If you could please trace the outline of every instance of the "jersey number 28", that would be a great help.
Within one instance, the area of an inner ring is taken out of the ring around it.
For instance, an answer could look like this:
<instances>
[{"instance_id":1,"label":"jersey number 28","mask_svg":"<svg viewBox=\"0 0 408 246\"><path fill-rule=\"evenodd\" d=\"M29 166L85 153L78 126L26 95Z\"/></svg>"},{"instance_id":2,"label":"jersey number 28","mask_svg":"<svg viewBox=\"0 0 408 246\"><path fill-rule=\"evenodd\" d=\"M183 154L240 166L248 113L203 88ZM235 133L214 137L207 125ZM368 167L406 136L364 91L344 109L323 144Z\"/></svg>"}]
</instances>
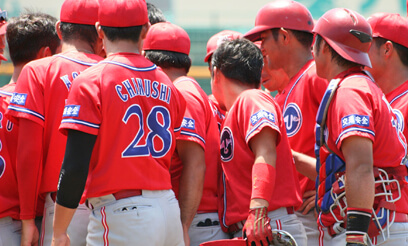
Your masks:
<instances>
[{"instance_id":1,"label":"jersey number 28","mask_svg":"<svg viewBox=\"0 0 408 246\"><path fill-rule=\"evenodd\" d=\"M122 153L122 157L130 157L147 156L150 154L155 158L159 158L165 156L171 147L172 140L172 136L169 130L171 123L170 115L168 110L164 107L160 106L156 106L152 108L148 115L146 119L144 119L142 110L140 106L136 104L129 106L122 120L126 125L129 119L129 118L135 115L139 118L139 129L135 137L132 142ZM138 144L143 137L145 135L144 130L144 125L146 122L149 131L146 137L146 144ZM161 140L162 144L162 149L157 149L154 145L154 138L157 137ZM161 124L158 119L158 114L161 114L163 121Z\"/></svg>"}]
</instances>

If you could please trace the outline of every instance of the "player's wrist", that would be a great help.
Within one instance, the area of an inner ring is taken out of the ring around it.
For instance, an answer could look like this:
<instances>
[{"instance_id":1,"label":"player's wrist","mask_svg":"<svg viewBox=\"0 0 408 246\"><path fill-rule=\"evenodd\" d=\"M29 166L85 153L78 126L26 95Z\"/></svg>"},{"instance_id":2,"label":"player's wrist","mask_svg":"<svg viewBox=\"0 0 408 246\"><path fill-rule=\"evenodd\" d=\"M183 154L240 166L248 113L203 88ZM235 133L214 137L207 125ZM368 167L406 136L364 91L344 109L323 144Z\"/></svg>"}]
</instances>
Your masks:
<instances>
[{"instance_id":1,"label":"player's wrist","mask_svg":"<svg viewBox=\"0 0 408 246\"><path fill-rule=\"evenodd\" d=\"M268 202L272 199L272 196L275 184L276 174L276 170L273 166L266 163L255 163L252 168L252 187L251 200L258 199L262 199Z\"/></svg>"},{"instance_id":2,"label":"player's wrist","mask_svg":"<svg viewBox=\"0 0 408 246\"><path fill-rule=\"evenodd\" d=\"M347 245L368 245L367 239L368 237L367 233L371 219L371 215L372 209L354 208L347 208L347 222L346 239Z\"/></svg>"}]
</instances>

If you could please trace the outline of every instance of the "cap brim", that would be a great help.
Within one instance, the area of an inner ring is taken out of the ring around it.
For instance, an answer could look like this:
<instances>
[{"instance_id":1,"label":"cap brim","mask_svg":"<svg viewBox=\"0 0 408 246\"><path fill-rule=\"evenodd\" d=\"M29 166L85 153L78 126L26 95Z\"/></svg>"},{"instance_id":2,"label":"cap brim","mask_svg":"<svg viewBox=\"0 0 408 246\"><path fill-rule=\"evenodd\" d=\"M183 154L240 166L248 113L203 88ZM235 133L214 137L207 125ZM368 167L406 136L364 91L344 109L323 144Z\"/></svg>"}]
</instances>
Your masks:
<instances>
[{"instance_id":1,"label":"cap brim","mask_svg":"<svg viewBox=\"0 0 408 246\"><path fill-rule=\"evenodd\" d=\"M328 44L341 56L345 59L365 66L372 67L370 59L368 53L363 52L361 51L342 44L335 42L334 41L329 39L325 39Z\"/></svg>"},{"instance_id":2,"label":"cap brim","mask_svg":"<svg viewBox=\"0 0 408 246\"><path fill-rule=\"evenodd\" d=\"M210 57L211 57L214 52L210 52L212 53L209 53L205 56L204 61L204 62L208 62Z\"/></svg>"},{"instance_id":3,"label":"cap brim","mask_svg":"<svg viewBox=\"0 0 408 246\"><path fill-rule=\"evenodd\" d=\"M261 26L256 26L244 35L244 37L248 39L253 42L260 40L261 37L260 36L262 32L273 28L269 26L259 25Z\"/></svg>"},{"instance_id":4,"label":"cap brim","mask_svg":"<svg viewBox=\"0 0 408 246\"><path fill-rule=\"evenodd\" d=\"M0 54L0 60L5 61L7 61L7 58L2 54Z\"/></svg>"},{"instance_id":5,"label":"cap brim","mask_svg":"<svg viewBox=\"0 0 408 246\"><path fill-rule=\"evenodd\" d=\"M0 35L2 35L6 34L7 24L8 23L5 23L1 25L0 28Z\"/></svg>"}]
</instances>

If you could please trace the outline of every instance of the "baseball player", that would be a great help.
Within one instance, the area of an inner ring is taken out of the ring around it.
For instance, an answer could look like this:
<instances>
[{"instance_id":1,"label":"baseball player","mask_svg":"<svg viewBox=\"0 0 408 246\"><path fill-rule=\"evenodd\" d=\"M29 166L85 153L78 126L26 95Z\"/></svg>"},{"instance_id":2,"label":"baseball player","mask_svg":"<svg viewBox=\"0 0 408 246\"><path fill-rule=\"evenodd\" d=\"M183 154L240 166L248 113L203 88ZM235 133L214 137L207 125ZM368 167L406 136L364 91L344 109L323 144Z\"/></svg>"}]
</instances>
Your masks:
<instances>
[{"instance_id":1,"label":"baseball player","mask_svg":"<svg viewBox=\"0 0 408 246\"><path fill-rule=\"evenodd\" d=\"M237 39L229 41L225 41L217 48L212 57L212 92L222 107L228 110L221 133L220 153L225 182L223 186L224 190L223 207L221 211L222 219L222 224L229 233L236 237L242 236L248 240L248 244L265 245L272 241L272 235L271 228L285 230L292 234L299 245L306 245L306 236L303 226L293 211L301 205L300 187L292 157L281 112L277 104L272 97L259 89L263 64L263 57L261 52L253 43L246 39Z\"/></svg>"},{"instance_id":2,"label":"baseball player","mask_svg":"<svg viewBox=\"0 0 408 246\"><path fill-rule=\"evenodd\" d=\"M13 75L9 84L0 88L0 185L2 188L0 191L0 245L20 246L21 242L21 229L19 195L16 174L16 155L18 132L18 126L13 124L5 117L5 113L9 104L11 96L15 88L17 79L23 66L31 60L55 53L60 42L55 29L56 18L46 14L29 12L22 14L18 17L12 18L7 25L7 39L10 57L14 67Z\"/></svg>"},{"instance_id":3,"label":"baseball player","mask_svg":"<svg viewBox=\"0 0 408 246\"><path fill-rule=\"evenodd\" d=\"M146 2L147 6L148 14L149 23L150 21L151 25L155 24L159 22L166 22L166 19L164 15L160 9L158 8L153 4L149 2Z\"/></svg>"},{"instance_id":4,"label":"baseball player","mask_svg":"<svg viewBox=\"0 0 408 246\"><path fill-rule=\"evenodd\" d=\"M76 78L65 107L60 129L68 134L65 157L61 170L54 221L54 232L53 245L67 245L68 241L67 228L82 196L87 202L92 211L88 228L87 245L163 245L184 246L179 204L171 188L170 163L175 147L176 138L180 131L185 108L185 101L168 77L152 63L139 53L150 25L145 0L100 0L99 17L96 25L98 34L103 40L107 54L107 58L84 72Z\"/></svg>"},{"instance_id":5,"label":"baseball player","mask_svg":"<svg viewBox=\"0 0 408 246\"><path fill-rule=\"evenodd\" d=\"M312 16L306 7L296 1L278 0L269 3L260 9L256 17L255 27L244 35L252 41L262 40L261 46L267 58L266 72L270 71L274 72L273 79L263 81L263 86L270 91L278 90L275 99L282 110L286 128L299 176L303 204L296 214L305 227L309 245L318 245L319 237L319 232L314 214L315 194L315 182L316 176L314 146L315 141L314 137L315 119L319 105L327 86L328 82L316 75L316 69L310 47L313 41L312 31L314 26Z\"/></svg>"},{"instance_id":6,"label":"baseball player","mask_svg":"<svg viewBox=\"0 0 408 246\"><path fill-rule=\"evenodd\" d=\"M61 7L60 20L56 26L58 35L62 40L62 53L54 56L41 59L28 63L23 69L19 78L7 112L14 122L18 122L19 126L17 169L16 168L20 201L20 214L23 226L22 237L22 245L29 245L34 242L38 232L33 223L37 211L43 209L38 204L45 200L43 219L42 233L40 237L41 245L50 245L52 236L52 225L54 210L54 204L60 167L62 161L65 148L66 137L58 131L66 99L74 78L82 71L101 60L100 56L94 54L102 51L102 42L98 39L94 24L97 19L98 1L66 0ZM89 211L83 204L76 217L78 224L70 227L71 238L73 245L85 245L86 231Z\"/></svg>"},{"instance_id":7,"label":"baseball player","mask_svg":"<svg viewBox=\"0 0 408 246\"><path fill-rule=\"evenodd\" d=\"M318 205L320 210L318 220L319 225L322 226L322 237L328 234L333 238L327 245L372 245L405 245L407 241L408 201L406 181L407 169L405 165L407 152L405 138L398 128L397 118L381 90L363 69L364 66L372 66L368 54L372 39L372 30L367 21L360 14L348 9L338 8L327 11L317 22L313 31L316 35L313 50L318 75L330 81L318 111L316 133L317 154L319 175L317 179L318 185Z\"/></svg>"},{"instance_id":8,"label":"baseball player","mask_svg":"<svg viewBox=\"0 0 408 246\"><path fill-rule=\"evenodd\" d=\"M223 30L211 36L207 43L206 48L207 53L204 59L204 62L208 63L209 69L211 72L211 61L212 55L218 46L223 42L227 40L231 40L243 37L243 34L240 33L235 31L227 30ZM218 102L215 97L211 94L209 97L215 107L215 111L217 112L217 115L219 127L221 130L221 126L225 117L225 113L226 113L225 109L221 108Z\"/></svg>"},{"instance_id":9,"label":"baseball player","mask_svg":"<svg viewBox=\"0 0 408 246\"><path fill-rule=\"evenodd\" d=\"M204 242L229 238L221 229L218 217L218 191L217 182L220 170L219 147L219 133L217 119L207 95L193 78L186 76L192 63L189 57L190 47L190 39L187 33L180 27L168 22L155 24L150 28L144 43L144 48L147 58L163 69L183 96L186 101L186 108L180 134L177 140L177 147L171 163L172 186L180 205L181 211L181 220L184 232L186 245L197 246Z\"/></svg>"},{"instance_id":10,"label":"baseball player","mask_svg":"<svg viewBox=\"0 0 408 246\"><path fill-rule=\"evenodd\" d=\"M404 35L408 30L408 20L398 14L392 14L380 13L371 16L368 21L372 28L373 34L373 42L369 52L372 68L367 68L386 96L397 117L400 130L403 132L406 139L408 136L408 122L405 120L408 115L408 106L407 102L408 90L408 42ZM389 28L391 26L394 28Z\"/></svg>"}]
</instances>

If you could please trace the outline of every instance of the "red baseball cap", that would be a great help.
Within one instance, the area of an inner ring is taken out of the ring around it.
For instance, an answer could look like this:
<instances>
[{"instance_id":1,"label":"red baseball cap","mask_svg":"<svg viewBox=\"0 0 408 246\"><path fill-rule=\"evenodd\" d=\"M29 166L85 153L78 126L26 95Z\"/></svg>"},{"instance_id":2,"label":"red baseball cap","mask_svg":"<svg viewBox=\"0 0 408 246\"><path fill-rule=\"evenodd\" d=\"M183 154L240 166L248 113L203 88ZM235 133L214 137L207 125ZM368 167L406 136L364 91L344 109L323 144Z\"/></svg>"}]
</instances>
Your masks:
<instances>
[{"instance_id":1,"label":"red baseball cap","mask_svg":"<svg viewBox=\"0 0 408 246\"><path fill-rule=\"evenodd\" d=\"M288 29L302 31L311 33L314 27L314 22L312 16L310 12L305 6L298 2L289 0L277 0L267 4L260 9L256 16L255 27L251 30L245 34L245 39L246 38L252 41L256 41L260 39L260 34L264 31L275 28L286 28Z\"/></svg>"},{"instance_id":2,"label":"red baseball cap","mask_svg":"<svg viewBox=\"0 0 408 246\"><path fill-rule=\"evenodd\" d=\"M99 6L97 0L65 0L61 8L60 14L60 18L61 22L88 25L95 25L98 19L98 10Z\"/></svg>"},{"instance_id":3,"label":"red baseball cap","mask_svg":"<svg viewBox=\"0 0 408 246\"><path fill-rule=\"evenodd\" d=\"M147 6L145 0L114 0L116 1L108 0L99 0L99 11L98 20L101 26L112 27L125 27L140 26L149 22L148 17Z\"/></svg>"},{"instance_id":4,"label":"red baseball cap","mask_svg":"<svg viewBox=\"0 0 408 246\"><path fill-rule=\"evenodd\" d=\"M373 33L373 37L380 37L392 41L401 45L408 48L408 19L399 15L395 13L377 13L366 19L371 26Z\"/></svg>"},{"instance_id":5,"label":"red baseball cap","mask_svg":"<svg viewBox=\"0 0 408 246\"><path fill-rule=\"evenodd\" d=\"M244 35L240 33L235 31L225 30L214 35L208 40L207 45L207 53L204 59L204 62L208 62L209 59L216 49L223 41L228 40L232 40L240 38L244 37L242 36Z\"/></svg>"},{"instance_id":6,"label":"red baseball cap","mask_svg":"<svg viewBox=\"0 0 408 246\"><path fill-rule=\"evenodd\" d=\"M188 55L189 55L191 43L190 44L190 39L186 31L182 28L176 25L169 22L160 22L151 26L144 41L143 50L162 50L182 53Z\"/></svg>"}]
</instances>

